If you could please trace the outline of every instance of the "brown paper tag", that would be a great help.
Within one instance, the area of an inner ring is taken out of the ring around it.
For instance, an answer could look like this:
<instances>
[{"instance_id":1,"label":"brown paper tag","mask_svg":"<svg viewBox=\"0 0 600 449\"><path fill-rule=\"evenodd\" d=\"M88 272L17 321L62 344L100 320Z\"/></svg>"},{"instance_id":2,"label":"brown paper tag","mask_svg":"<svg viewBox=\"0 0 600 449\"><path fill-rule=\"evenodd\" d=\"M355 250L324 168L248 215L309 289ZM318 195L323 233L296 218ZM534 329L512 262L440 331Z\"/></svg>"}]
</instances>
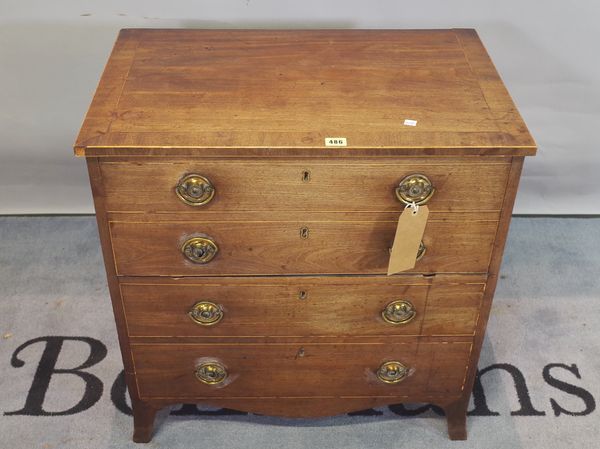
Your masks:
<instances>
[{"instance_id":1,"label":"brown paper tag","mask_svg":"<svg viewBox=\"0 0 600 449\"><path fill-rule=\"evenodd\" d=\"M404 209L399 218L389 261L387 276L397 273L414 268L420 243L422 239L426 225L429 212L427 206L410 206Z\"/></svg>"}]
</instances>

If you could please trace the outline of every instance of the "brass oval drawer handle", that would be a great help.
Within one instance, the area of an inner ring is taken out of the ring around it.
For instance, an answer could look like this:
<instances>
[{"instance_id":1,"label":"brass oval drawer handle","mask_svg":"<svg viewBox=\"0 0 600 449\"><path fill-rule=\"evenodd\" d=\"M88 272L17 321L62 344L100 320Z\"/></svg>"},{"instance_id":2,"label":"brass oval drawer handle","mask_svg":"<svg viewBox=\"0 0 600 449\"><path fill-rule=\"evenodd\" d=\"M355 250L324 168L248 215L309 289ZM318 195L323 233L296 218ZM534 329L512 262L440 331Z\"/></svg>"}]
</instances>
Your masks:
<instances>
[{"instance_id":1,"label":"brass oval drawer handle","mask_svg":"<svg viewBox=\"0 0 600 449\"><path fill-rule=\"evenodd\" d=\"M424 256L427 250L427 248L423 242L424 241L421 241L417 252L416 261L417 261L421 260Z\"/></svg>"},{"instance_id":2,"label":"brass oval drawer handle","mask_svg":"<svg viewBox=\"0 0 600 449\"><path fill-rule=\"evenodd\" d=\"M192 262L200 264L204 264L209 262L217 255L219 248L213 239L209 237L194 237L187 240L182 246L181 251L186 258Z\"/></svg>"},{"instance_id":3,"label":"brass oval drawer handle","mask_svg":"<svg viewBox=\"0 0 600 449\"><path fill-rule=\"evenodd\" d=\"M416 315L416 310L413 304L407 300L397 300L389 303L381 313L384 320L390 324L399 325L406 324L413 320Z\"/></svg>"},{"instance_id":4,"label":"brass oval drawer handle","mask_svg":"<svg viewBox=\"0 0 600 449\"><path fill-rule=\"evenodd\" d=\"M405 379L409 373L409 369L404 365L400 362L396 361L390 361L382 364L379 368L376 373L378 379L385 383L392 384L398 383Z\"/></svg>"},{"instance_id":5,"label":"brass oval drawer handle","mask_svg":"<svg viewBox=\"0 0 600 449\"><path fill-rule=\"evenodd\" d=\"M427 250L427 248L423 242L424 241L421 241L417 252L416 261L418 261L422 259L425 254ZM388 251L391 255L392 248L393 247L388 247Z\"/></svg>"},{"instance_id":6,"label":"brass oval drawer handle","mask_svg":"<svg viewBox=\"0 0 600 449\"><path fill-rule=\"evenodd\" d=\"M193 322L200 325L207 326L215 325L222 320L224 313L220 306L212 302L206 301L201 301L194 304L188 314L188 315Z\"/></svg>"},{"instance_id":7,"label":"brass oval drawer handle","mask_svg":"<svg viewBox=\"0 0 600 449\"><path fill-rule=\"evenodd\" d=\"M197 365L195 371L195 375L198 380L206 384L212 385L217 384L224 382L228 375L225 367L221 363L214 361L210 361L208 362L204 362Z\"/></svg>"},{"instance_id":8,"label":"brass oval drawer handle","mask_svg":"<svg viewBox=\"0 0 600 449\"><path fill-rule=\"evenodd\" d=\"M399 185L395 190L396 195L399 200L405 204L412 204L413 202L418 205L426 204L431 198L435 192L435 189L428 177L422 174L412 174L407 176L400 181Z\"/></svg>"},{"instance_id":9,"label":"brass oval drawer handle","mask_svg":"<svg viewBox=\"0 0 600 449\"><path fill-rule=\"evenodd\" d=\"M178 197L186 204L192 206L201 206L207 204L213 199L215 192L215 188L208 178L197 174L188 174L179 180L175 190Z\"/></svg>"}]
</instances>

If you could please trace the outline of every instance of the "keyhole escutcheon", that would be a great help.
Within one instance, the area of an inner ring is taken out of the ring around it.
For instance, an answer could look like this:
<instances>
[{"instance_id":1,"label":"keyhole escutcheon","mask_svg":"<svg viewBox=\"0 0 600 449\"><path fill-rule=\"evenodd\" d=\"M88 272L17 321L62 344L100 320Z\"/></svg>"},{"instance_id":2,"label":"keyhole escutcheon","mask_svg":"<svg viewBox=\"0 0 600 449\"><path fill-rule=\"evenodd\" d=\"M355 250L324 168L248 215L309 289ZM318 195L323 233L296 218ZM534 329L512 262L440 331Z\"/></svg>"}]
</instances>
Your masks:
<instances>
[{"instance_id":1,"label":"keyhole escutcheon","mask_svg":"<svg viewBox=\"0 0 600 449\"><path fill-rule=\"evenodd\" d=\"M309 228L305 226L304 226L300 228L300 237L303 239L308 239L309 237Z\"/></svg>"},{"instance_id":2,"label":"keyhole escutcheon","mask_svg":"<svg viewBox=\"0 0 600 449\"><path fill-rule=\"evenodd\" d=\"M308 298L308 292L305 290L300 290L298 293L298 297L300 300L304 300Z\"/></svg>"}]
</instances>

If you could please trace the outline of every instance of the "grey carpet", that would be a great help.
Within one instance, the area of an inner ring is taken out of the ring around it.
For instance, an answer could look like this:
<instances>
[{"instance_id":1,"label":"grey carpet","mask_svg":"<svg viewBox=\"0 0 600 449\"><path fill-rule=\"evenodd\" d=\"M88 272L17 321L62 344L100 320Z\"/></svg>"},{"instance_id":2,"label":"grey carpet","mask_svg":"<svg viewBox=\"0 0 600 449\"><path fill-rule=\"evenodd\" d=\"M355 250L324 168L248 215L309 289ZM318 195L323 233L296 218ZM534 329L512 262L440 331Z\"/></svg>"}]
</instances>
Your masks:
<instances>
[{"instance_id":1,"label":"grey carpet","mask_svg":"<svg viewBox=\"0 0 600 449\"><path fill-rule=\"evenodd\" d=\"M418 405L377 409L371 416L340 416L318 420L289 420L206 409L190 414L189 408L167 418L164 411L159 417L154 441L146 447L185 448L388 448L600 448L600 421L596 403L600 396L600 219L515 218L512 224L498 289L480 362L481 382L468 424L468 442L448 442L445 420L431 410L407 417ZM118 376L122 368L93 217L0 217L0 448L118 448L141 447L130 442L132 421L123 402L123 388ZM45 383L55 358L54 370L75 368L88 359L92 347L94 358L86 369L89 385L87 397L83 400L86 382L73 373L56 373Z\"/></svg>"}]
</instances>

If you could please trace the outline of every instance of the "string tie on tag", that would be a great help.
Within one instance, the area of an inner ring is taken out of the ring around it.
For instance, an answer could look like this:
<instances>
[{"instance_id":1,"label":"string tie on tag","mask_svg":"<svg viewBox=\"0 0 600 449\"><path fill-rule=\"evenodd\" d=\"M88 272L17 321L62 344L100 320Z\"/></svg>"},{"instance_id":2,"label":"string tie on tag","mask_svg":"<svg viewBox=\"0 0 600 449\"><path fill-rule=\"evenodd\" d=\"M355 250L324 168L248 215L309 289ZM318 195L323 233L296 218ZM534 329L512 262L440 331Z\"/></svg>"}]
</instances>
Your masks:
<instances>
[{"instance_id":1,"label":"string tie on tag","mask_svg":"<svg viewBox=\"0 0 600 449\"><path fill-rule=\"evenodd\" d=\"M405 206L405 208L412 208L412 214L415 215L416 215L418 211L420 206L418 205L413 201Z\"/></svg>"}]
</instances>

